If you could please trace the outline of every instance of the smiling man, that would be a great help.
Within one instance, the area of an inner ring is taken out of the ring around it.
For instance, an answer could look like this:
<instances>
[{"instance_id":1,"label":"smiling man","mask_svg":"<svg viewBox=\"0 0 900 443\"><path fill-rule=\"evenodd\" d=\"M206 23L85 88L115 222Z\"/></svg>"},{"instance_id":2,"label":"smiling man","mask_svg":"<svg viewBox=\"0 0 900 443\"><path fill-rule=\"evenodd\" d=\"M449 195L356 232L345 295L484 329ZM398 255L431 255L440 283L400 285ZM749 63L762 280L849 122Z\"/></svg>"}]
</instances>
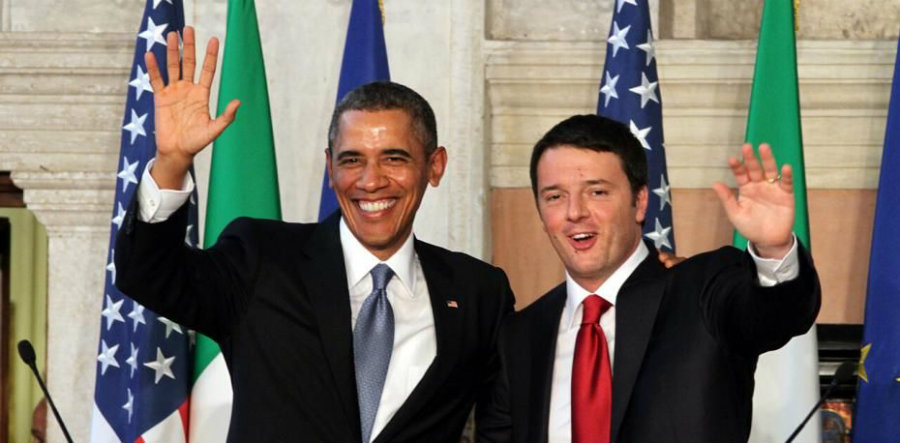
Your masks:
<instances>
[{"instance_id":1,"label":"smiling man","mask_svg":"<svg viewBox=\"0 0 900 443\"><path fill-rule=\"evenodd\" d=\"M434 113L424 98L407 87L393 83L370 83L347 94L333 111L326 154L330 187L336 192L341 209L320 224L302 224L240 218L229 225L212 248L198 251L185 245L186 201L194 186L187 172L195 156L233 120L239 103L230 103L222 117L209 118L208 99L218 44L211 40L199 83L193 82L194 33L185 27L183 77L178 79L179 65L169 66L169 85L163 83L151 52L146 61L155 94L157 153L155 163L148 166L118 238L116 258L118 288L151 310L212 337L219 343L230 371L234 400L228 441L380 442L385 441L458 441L473 404L484 402L500 370L497 344L501 319L512 309L513 298L504 272L469 256L420 242L412 233L414 218L428 185L438 186L447 164L447 150L438 146ZM170 33L168 60L179 60L178 45Z\"/></svg>"},{"instance_id":2,"label":"smiling man","mask_svg":"<svg viewBox=\"0 0 900 443\"><path fill-rule=\"evenodd\" d=\"M817 315L820 299L818 280L809 255L792 234L794 203L790 166L778 170L769 147L761 146L761 165L748 144L742 148L743 163L730 158L730 166L739 186L739 198L721 182L713 185L731 222L751 243L747 253L729 247L697 255L668 270L658 262L652 243L641 240L647 201L647 165L643 149L626 126L598 115L574 116L556 125L535 145L531 159L532 188L543 227L566 270L566 281L511 318L503 329L501 345L508 385L498 390L497 410L509 413L513 442L747 441L749 433L755 368L758 354L783 346L792 336L807 332Z\"/></svg>"}]
</instances>

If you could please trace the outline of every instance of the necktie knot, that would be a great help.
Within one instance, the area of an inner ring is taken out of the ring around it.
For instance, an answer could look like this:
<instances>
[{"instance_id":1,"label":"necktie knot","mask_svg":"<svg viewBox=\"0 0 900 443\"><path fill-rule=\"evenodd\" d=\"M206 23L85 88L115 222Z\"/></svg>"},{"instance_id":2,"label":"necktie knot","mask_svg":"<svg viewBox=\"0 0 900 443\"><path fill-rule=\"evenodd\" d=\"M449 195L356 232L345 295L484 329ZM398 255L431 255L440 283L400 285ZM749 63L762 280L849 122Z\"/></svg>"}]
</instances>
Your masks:
<instances>
[{"instance_id":1,"label":"necktie knot","mask_svg":"<svg viewBox=\"0 0 900 443\"><path fill-rule=\"evenodd\" d=\"M383 263L380 263L373 268L370 272L373 280L373 291L385 291L388 283L394 275L393 270L387 265Z\"/></svg>"},{"instance_id":2,"label":"necktie knot","mask_svg":"<svg viewBox=\"0 0 900 443\"><path fill-rule=\"evenodd\" d=\"M581 324L596 324L599 322L600 318L612 305L611 303L595 294L591 294L582 302L583 308L583 315Z\"/></svg>"}]
</instances>

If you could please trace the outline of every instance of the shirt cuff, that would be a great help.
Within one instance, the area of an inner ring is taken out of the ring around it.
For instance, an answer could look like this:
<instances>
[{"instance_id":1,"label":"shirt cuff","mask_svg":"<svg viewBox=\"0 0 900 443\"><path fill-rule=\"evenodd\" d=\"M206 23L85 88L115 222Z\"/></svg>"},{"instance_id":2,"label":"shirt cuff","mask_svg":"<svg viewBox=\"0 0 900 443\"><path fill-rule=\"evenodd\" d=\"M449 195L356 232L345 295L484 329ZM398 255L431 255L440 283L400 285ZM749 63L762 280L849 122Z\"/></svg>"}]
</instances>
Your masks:
<instances>
[{"instance_id":1,"label":"shirt cuff","mask_svg":"<svg viewBox=\"0 0 900 443\"><path fill-rule=\"evenodd\" d=\"M796 236L792 234L792 247L782 259L771 259L761 258L756 254L755 249L752 243L748 243L748 250L755 263L759 282L762 287L771 287L781 283L795 279L799 274L798 243Z\"/></svg>"},{"instance_id":2,"label":"shirt cuff","mask_svg":"<svg viewBox=\"0 0 900 443\"><path fill-rule=\"evenodd\" d=\"M189 199L194 189L194 182L190 173L186 174L182 190L159 189L158 185L152 177L150 171L156 159L150 159L144 171L138 188L136 197L138 201L140 210L138 216L138 220L149 223L157 223L165 221Z\"/></svg>"}]
</instances>

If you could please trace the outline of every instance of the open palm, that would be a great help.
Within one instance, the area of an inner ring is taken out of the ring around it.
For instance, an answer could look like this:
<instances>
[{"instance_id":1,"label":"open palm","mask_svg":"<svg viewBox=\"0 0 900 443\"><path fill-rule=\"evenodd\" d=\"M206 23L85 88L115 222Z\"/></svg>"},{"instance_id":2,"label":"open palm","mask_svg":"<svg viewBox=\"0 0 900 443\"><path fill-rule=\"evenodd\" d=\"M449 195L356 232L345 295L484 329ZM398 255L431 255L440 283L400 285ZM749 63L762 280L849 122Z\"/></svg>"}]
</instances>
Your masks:
<instances>
[{"instance_id":1,"label":"open palm","mask_svg":"<svg viewBox=\"0 0 900 443\"><path fill-rule=\"evenodd\" d=\"M165 168L172 167L172 174L184 173L190 165L194 156L217 137L234 119L240 101L234 100L229 103L224 113L217 118L211 118L209 111L209 102L210 90L217 64L218 40L214 38L210 39L198 82L193 82L196 64L194 29L190 27L184 27L184 52L183 63L179 64L178 35L171 31L167 36L167 69L169 84L165 85L153 52L147 52L145 59L151 84L154 90L155 124L157 151L157 165Z\"/></svg>"},{"instance_id":2,"label":"open palm","mask_svg":"<svg viewBox=\"0 0 900 443\"><path fill-rule=\"evenodd\" d=\"M729 164L738 185L738 193L737 197L724 183L715 183L713 187L723 205L729 219L737 231L754 244L758 252L773 251L786 251L792 245L792 233L795 215L792 170L789 164L782 166L780 176L771 148L766 144L761 144L759 150L762 164L756 159L751 145L745 144L742 148L743 163L730 157Z\"/></svg>"}]
</instances>

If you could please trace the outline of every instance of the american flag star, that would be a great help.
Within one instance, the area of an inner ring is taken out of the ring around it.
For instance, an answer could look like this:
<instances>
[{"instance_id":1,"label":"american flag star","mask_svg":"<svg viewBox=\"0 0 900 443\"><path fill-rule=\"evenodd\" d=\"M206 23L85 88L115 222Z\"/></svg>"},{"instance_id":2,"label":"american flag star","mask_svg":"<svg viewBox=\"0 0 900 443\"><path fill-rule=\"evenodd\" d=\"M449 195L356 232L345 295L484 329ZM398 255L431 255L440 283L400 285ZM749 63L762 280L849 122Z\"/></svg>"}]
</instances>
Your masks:
<instances>
[{"instance_id":1,"label":"american flag star","mask_svg":"<svg viewBox=\"0 0 900 443\"><path fill-rule=\"evenodd\" d=\"M666 162L662 120L662 100L657 72L657 60L647 0L617 0L612 20L598 100L597 114L625 123L641 144L648 159L648 206L644 224L644 234L656 247L673 253L675 248L670 190Z\"/></svg>"}]
</instances>

